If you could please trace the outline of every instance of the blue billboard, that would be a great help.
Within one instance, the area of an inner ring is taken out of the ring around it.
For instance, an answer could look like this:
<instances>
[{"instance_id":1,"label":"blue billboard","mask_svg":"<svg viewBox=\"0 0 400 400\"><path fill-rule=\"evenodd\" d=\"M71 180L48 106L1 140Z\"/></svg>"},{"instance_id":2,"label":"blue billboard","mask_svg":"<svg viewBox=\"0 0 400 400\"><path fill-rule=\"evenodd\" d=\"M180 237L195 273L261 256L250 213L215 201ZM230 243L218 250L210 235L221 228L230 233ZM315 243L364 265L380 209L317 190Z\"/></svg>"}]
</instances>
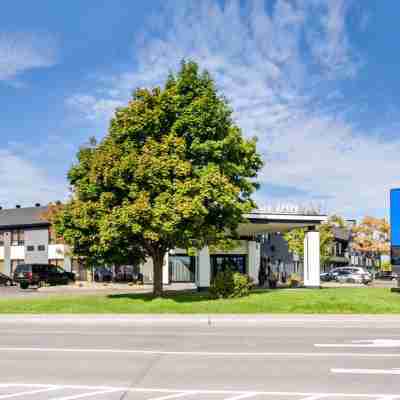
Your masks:
<instances>
[{"instance_id":1,"label":"blue billboard","mask_svg":"<svg viewBox=\"0 0 400 400\"><path fill-rule=\"evenodd\" d=\"M391 236L391 264L396 266L400 266L400 188L396 189L392 189L390 192L390 214Z\"/></svg>"}]
</instances>

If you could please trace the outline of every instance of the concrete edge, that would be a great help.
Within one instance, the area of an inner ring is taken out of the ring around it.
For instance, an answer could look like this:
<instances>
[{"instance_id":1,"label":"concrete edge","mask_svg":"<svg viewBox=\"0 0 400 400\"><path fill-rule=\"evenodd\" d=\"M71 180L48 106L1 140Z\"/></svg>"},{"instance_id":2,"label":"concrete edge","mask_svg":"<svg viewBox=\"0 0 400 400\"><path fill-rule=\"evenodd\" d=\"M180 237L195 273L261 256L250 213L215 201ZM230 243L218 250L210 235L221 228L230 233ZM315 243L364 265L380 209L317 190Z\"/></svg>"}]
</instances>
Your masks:
<instances>
[{"instance_id":1,"label":"concrete edge","mask_svg":"<svg viewBox=\"0 0 400 400\"><path fill-rule=\"evenodd\" d=\"M400 325L400 315L391 315L383 314L375 315L353 314L337 315L339 314L298 314L294 315L280 314L269 315L233 314L167 314L137 314L133 315L121 314L86 314L0 314L0 329L2 324L49 324L94 325L173 325L231 325L235 326L256 325L289 325L304 326L318 324L325 324L340 328L345 324L349 325L356 324L368 325L391 324Z\"/></svg>"}]
</instances>

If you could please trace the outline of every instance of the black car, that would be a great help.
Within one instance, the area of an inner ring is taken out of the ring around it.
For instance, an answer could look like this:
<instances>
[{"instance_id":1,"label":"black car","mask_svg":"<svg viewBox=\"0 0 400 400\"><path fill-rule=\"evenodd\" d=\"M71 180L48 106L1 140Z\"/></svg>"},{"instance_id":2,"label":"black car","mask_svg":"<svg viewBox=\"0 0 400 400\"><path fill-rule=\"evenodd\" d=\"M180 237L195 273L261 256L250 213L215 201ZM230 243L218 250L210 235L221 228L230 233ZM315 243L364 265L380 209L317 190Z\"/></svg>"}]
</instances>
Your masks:
<instances>
[{"instance_id":1,"label":"black car","mask_svg":"<svg viewBox=\"0 0 400 400\"><path fill-rule=\"evenodd\" d=\"M95 269L94 276L94 280L97 282L111 282L113 278L113 274L111 270L105 267L99 267Z\"/></svg>"},{"instance_id":2,"label":"black car","mask_svg":"<svg viewBox=\"0 0 400 400\"><path fill-rule=\"evenodd\" d=\"M12 286L14 284L12 279L8 276L0 272L0 285L8 286Z\"/></svg>"},{"instance_id":3,"label":"black car","mask_svg":"<svg viewBox=\"0 0 400 400\"><path fill-rule=\"evenodd\" d=\"M22 289L26 289L30 286L43 286L47 284L53 285L62 284L67 284L76 279L73 273L68 272L57 266L49 264L19 264L14 271L14 282L19 284Z\"/></svg>"}]
</instances>

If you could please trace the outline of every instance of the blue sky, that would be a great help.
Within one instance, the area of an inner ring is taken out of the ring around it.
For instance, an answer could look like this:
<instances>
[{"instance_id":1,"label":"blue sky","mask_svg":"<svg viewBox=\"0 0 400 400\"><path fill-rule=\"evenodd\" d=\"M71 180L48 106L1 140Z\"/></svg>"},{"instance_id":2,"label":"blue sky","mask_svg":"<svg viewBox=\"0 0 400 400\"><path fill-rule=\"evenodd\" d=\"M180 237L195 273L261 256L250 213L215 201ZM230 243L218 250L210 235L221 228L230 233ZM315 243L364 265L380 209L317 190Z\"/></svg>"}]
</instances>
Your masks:
<instances>
[{"instance_id":1,"label":"blue sky","mask_svg":"<svg viewBox=\"0 0 400 400\"><path fill-rule=\"evenodd\" d=\"M248 136L257 136L266 165L260 176L261 190L256 194L259 204L313 204L328 212L337 212L347 217L359 217L365 214L387 215L388 189L399 185L400 125L400 81L398 77L400 54L398 50L400 2L389 2L340 0L190 1L71 0L67 2L14 0L3 4L0 16L0 157L0 205L7 206L64 199L69 193L65 176L79 146L91 136L102 137L106 132L109 120L116 106L126 103L134 87L161 84L169 70L175 70L182 58L193 58L213 74L220 89L231 102L237 122Z\"/></svg>"}]
</instances>

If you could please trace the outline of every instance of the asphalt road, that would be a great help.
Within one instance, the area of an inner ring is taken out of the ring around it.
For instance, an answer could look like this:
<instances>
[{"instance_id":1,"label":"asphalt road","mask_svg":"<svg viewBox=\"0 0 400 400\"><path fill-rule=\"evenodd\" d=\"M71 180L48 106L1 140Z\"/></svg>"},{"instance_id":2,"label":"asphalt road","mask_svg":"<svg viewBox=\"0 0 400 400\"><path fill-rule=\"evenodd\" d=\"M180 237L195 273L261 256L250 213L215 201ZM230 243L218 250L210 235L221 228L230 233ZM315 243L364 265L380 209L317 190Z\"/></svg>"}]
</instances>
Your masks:
<instances>
[{"instance_id":1,"label":"asphalt road","mask_svg":"<svg viewBox=\"0 0 400 400\"><path fill-rule=\"evenodd\" d=\"M274 399L315 400L322 398L336 400L349 398L390 400L400 395L400 344L400 317L325 316L265 317L126 317L122 316L102 317L42 317L0 316L0 398L76 400L81 398L159 400L178 398L187 399Z\"/></svg>"}]
</instances>

